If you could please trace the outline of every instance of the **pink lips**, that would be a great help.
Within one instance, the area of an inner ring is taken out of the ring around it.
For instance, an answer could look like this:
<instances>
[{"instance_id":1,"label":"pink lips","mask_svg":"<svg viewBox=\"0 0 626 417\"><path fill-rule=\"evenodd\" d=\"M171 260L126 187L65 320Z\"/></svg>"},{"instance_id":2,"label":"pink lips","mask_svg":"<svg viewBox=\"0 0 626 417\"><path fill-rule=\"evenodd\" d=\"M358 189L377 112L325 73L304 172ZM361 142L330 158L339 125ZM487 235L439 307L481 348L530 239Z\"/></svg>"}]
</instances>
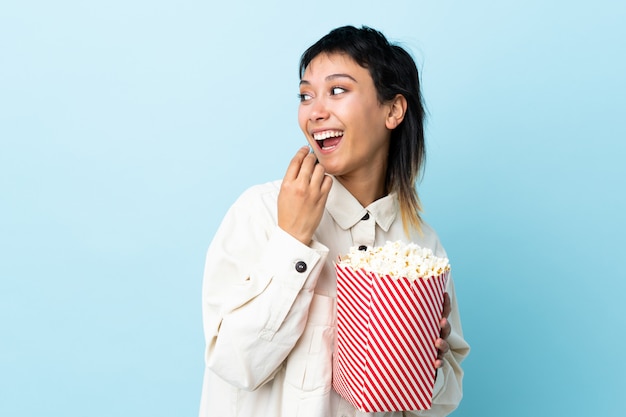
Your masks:
<instances>
[{"instance_id":1,"label":"pink lips","mask_svg":"<svg viewBox=\"0 0 626 417\"><path fill-rule=\"evenodd\" d=\"M328 138L323 140L319 140L317 141L321 148L324 149L332 148L336 147L339 142L341 141L342 137L340 136L341 137L336 137Z\"/></svg>"},{"instance_id":2,"label":"pink lips","mask_svg":"<svg viewBox=\"0 0 626 417\"><path fill-rule=\"evenodd\" d=\"M334 150L338 145L341 141L343 137L343 131L339 130L329 129L321 130L313 133L314 138L322 152L330 152Z\"/></svg>"}]
</instances>

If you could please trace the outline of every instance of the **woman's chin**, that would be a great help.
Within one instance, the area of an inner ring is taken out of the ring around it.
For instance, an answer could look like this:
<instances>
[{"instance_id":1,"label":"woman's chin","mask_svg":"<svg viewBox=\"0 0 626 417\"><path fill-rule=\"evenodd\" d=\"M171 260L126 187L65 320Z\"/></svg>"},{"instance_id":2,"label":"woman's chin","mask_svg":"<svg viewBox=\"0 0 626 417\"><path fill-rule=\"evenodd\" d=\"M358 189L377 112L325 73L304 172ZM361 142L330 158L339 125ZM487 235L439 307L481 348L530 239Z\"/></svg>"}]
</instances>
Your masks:
<instances>
[{"instance_id":1,"label":"woman's chin","mask_svg":"<svg viewBox=\"0 0 626 417\"><path fill-rule=\"evenodd\" d=\"M337 175L339 171L338 171L337 167L327 161L319 160L318 158L318 162L324 169L326 174L335 176L336 175Z\"/></svg>"}]
</instances>

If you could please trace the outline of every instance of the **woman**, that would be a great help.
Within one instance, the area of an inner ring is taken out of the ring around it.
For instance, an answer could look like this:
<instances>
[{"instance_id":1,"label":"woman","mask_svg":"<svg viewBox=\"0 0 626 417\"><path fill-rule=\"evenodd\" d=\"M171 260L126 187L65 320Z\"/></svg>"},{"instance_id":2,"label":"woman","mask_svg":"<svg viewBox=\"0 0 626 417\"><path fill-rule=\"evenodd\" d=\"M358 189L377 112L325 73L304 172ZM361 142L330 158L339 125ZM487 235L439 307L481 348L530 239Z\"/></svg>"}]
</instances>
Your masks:
<instances>
[{"instance_id":1,"label":"woman","mask_svg":"<svg viewBox=\"0 0 626 417\"><path fill-rule=\"evenodd\" d=\"M311 148L301 148L290 162L283 180L257 186L246 191L228 211L208 250L203 289L203 314L206 343L206 366L200 416L332 417L366 415L356 410L332 389L332 357L336 331L336 277L333 262L351 246L371 247L397 240L411 241L433 250L437 256L446 256L435 233L419 216L420 205L414 186L424 159L423 110L417 69L411 57L400 47L391 45L380 32L367 28L344 27L333 30L304 52L300 65L300 91L299 124ZM424 411L375 414L391 416L411 415L444 416L456 408L462 396L460 363L470 350L463 338L452 279L449 279L440 339L435 342L440 354L433 365L437 370L432 409Z\"/></svg>"}]
</instances>

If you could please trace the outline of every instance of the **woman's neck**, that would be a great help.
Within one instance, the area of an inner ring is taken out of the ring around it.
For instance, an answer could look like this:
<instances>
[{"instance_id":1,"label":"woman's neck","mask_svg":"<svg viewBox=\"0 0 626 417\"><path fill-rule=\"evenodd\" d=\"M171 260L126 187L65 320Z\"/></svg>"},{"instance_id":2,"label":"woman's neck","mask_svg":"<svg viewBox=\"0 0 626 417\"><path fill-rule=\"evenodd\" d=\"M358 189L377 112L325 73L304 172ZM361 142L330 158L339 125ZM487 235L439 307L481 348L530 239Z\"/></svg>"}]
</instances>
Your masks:
<instances>
[{"instance_id":1,"label":"woman's neck","mask_svg":"<svg viewBox=\"0 0 626 417\"><path fill-rule=\"evenodd\" d=\"M337 176L336 178L357 200L365 208L375 201L383 197L387 194L385 188L385 178L380 176L377 180L374 176L368 178L358 178L346 176Z\"/></svg>"}]
</instances>

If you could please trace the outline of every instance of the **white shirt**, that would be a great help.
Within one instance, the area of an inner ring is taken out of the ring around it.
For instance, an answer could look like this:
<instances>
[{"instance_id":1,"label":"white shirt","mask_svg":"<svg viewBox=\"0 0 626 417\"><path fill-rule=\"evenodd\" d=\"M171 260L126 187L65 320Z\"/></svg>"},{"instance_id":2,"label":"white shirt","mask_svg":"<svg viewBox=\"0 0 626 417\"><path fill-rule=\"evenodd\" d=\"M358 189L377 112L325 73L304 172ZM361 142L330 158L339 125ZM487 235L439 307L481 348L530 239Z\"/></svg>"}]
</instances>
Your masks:
<instances>
[{"instance_id":1,"label":"white shirt","mask_svg":"<svg viewBox=\"0 0 626 417\"><path fill-rule=\"evenodd\" d=\"M336 278L334 261L354 245L379 246L389 241L406 240L395 194L384 197L364 208L338 181L334 180L323 217L309 247L277 227L277 199L281 181L255 186L243 193L226 214L208 250L205 269L202 296L203 319L206 342L206 364L199 417L343 417L416 415L421 416L445 416L457 407L462 397L462 371L460 364L470 349L463 337L453 283L450 277L447 290L450 296L452 310L448 319L453 331L447 340L452 349L444 356L444 366L438 370L434 389L433 404L431 410L410 412L368 413L359 412L332 389L332 359L336 335ZM427 224L422 223L422 233L412 229L409 240L421 246L430 248L438 256L446 256L436 234Z\"/></svg>"}]
</instances>

